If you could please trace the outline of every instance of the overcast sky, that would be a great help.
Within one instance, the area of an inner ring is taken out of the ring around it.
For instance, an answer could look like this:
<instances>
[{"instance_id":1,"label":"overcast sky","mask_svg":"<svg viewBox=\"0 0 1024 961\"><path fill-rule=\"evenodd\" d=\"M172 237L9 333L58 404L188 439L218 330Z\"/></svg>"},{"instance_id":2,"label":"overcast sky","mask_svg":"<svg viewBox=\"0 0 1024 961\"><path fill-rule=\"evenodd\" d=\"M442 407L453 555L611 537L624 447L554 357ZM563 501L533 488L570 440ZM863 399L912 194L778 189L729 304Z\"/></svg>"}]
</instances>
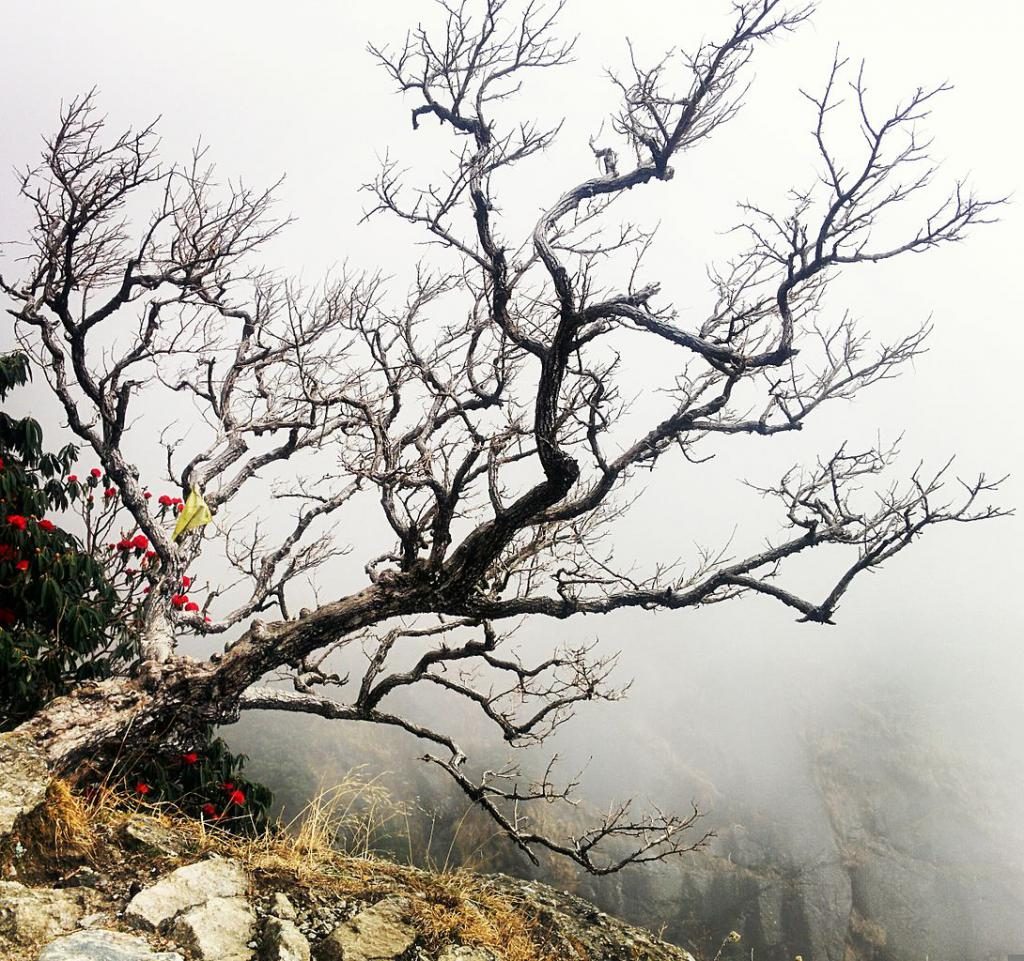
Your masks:
<instances>
[{"instance_id":1,"label":"overcast sky","mask_svg":"<svg viewBox=\"0 0 1024 961\"><path fill-rule=\"evenodd\" d=\"M60 101L95 86L114 127L161 118L164 158L182 158L200 137L225 175L262 185L287 173L279 203L298 220L266 255L310 281L343 260L401 275L416 254L410 229L382 221L356 227L366 197L357 193L387 146L413 168L439 148L438 131L412 135L408 110L364 51L366 40L393 41L430 8L424 0L160 3L38 1L6 4L0 40L0 169L32 161L42 134L53 128ZM866 59L870 89L881 109L919 86L950 80L956 88L938 102L927 126L948 180L965 175L986 195L1019 194L1022 149L1019 44L1024 26L1024 5L1008 0L823 0L812 24L757 52L748 106L712 143L679 161L675 181L637 202L637 216L663 224L654 264L684 319L708 302L702 273L707 258L728 252L738 199L780 201L788 185L806 185L814 172L811 114L798 88L819 89L837 43L852 60ZM1003 494L1006 504L1021 504L1023 468L1019 360L1024 353L1021 277L1023 212L1017 201L995 226L979 229L962 245L854 272L835 286L830 310L850 309L880 335L893 336L932 316L936 329L930 352L900 382L875 388L855 406L833 408L799 438L731 443L705 475L670 467L653 480L623 536L623 551L685 553L694 540L726 539L736 526L772 535L774 518L760 518L758 503L731 478L773 479L793 460L828 452L848 437L861 442L903 434L908 469L921 457L936 465L954 452L964 472L1014 473ZM723 664L741 665L729 679L730 697L745 700L770 668L781 683L807 687L825 671L915 675L924 703L940 716L943 696L970 670L976 723L1000 731L1022 723L1020 631L1021 523L1020 518L936 533L851 592L834 630L795 625L787 610L755 601L705 613L618 619L600 631L612 647L627 647L627 672L637 675L636 705L662 697L665 679L649 652L677 651L679 671L692 667L707 685L722 683ZM626 35L651 54L722 33L726 0L641 0L629 4L574 0L565 13L565 31L581 33L577 64L535 80L521 98L523 113L569 117L561 142L505 199L505 209L524 223L574 181L595 172L587 141L615 100L601 68L624 63ZM0 235L16 240L28 212L16 202L13 176L0 177ZM602 626L589 621L557 630L589 638ZM642 362L628 374L638 391L645 381Z\"/></svg>"}]
</instances>

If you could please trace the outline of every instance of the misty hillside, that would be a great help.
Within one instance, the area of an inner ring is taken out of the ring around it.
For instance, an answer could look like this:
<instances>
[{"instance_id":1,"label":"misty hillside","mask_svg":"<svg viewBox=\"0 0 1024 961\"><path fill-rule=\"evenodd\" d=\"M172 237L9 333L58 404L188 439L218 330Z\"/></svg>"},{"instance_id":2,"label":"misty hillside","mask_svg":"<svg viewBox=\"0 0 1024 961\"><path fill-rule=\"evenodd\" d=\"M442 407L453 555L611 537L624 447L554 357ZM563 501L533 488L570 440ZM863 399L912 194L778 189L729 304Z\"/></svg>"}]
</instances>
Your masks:
<instances>
[{"instance_id":1,"label":"misty hillside","mask_svg":"<svg viewBox=\"0 0 1024 961\"><path fill-rule=\"evenodd\" d=\"M400 859L433 866L464 863L543 879L593 900L609 911L650 928L701 957L712 958L731 929L743 934L722 956L789 961L795 956L850 961L989 961L1020 950L1024 943L1024 827L1018 819L1022 749L1011 728L991 725L991 711L1013 718L1012 675L1001 684L991 671L969 672L924 661L901 676L895 655L888 679L854 679L850 657L830 653L814 687L808 672L788 677L754 662L732 667L732 701L715 707L722 694L707 683L723 669L713 655L694 663L687 682L666 680L660 703L646 684L637 683L647 702L621 705L598 725L570 727L558 747L576 760L596 752L586 784L592 804L628 792L684 807L692 798L705 813L694 834L715 831L706 848L676 862L604 878L585 877L552 861L535 870L465 806L466 802L410 756L401 740L349 729L341 733L305 719L251 716L229 733L233 745L253 754L252 774L265 779L286 811L297 811L311 794L364 764L361 774L399 798L416 798L398 817L381 816L376 845ZM624 775L618 783L608 771L617 764ZM979 674L990 697L979 700Z\"/></svg>"}]
</instances>

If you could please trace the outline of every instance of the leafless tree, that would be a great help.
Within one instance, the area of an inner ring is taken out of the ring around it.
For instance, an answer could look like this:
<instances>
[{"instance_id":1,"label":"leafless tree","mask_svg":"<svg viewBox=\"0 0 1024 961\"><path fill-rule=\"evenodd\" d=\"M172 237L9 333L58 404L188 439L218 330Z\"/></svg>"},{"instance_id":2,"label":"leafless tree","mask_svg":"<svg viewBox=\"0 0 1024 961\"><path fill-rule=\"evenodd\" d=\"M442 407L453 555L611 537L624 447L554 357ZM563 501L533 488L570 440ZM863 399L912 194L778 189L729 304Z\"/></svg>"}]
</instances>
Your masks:
<instances>
[{"instance_id":1,"label":"leafless tree","mask_svg":"<svg viewBox=\"0 0 1024 961\"><path fill-rule=\"evenodd\" d=\"M137 675L89 686L54 704L23 728L59 767L132 737L174 739L188 723L223 723L247 709L275 709L396 726L428 745L426 759L441 768L529 854L546 847L599 874L689 850L693 812L637 814L625 802L584 835L561 842L531 827L532 805L571 797L572 785L557 785L551 771L532 783L513 768L475 774L451 732L412 721L388 707L393 693L429 685L474 703L511 746L540 742L584 701L621 695L609 680L613 660L590 647L557 649L535 664L511 651L507 635L525 615L559 619L629 608L677 610L760 594L796 610L802 621L829 624L857 574L877 568L932 526L994 517L989 481L918 469L902 485L886 480L893 450L839 450L762 491L779 506L780 535L750 557L708 552L682 573L665 559L644 576L618 570L608 546L609 527L629 506L637 473L676 456L698 465L735 435L795 432L824 405L894 376L923 350L927 328L882 345L822 303L838 271L954 242L993 216L994 204L957 183L908 234L886 243L893 209L930 196L935 172L916 128L944 88L919 89L886 114L869 109L862 76L837 57L820 94L809 93L820 177L783 211L744 207L744 247L730 264L712 270L715 304L700 324L684 326L645 266L653 235L607 214L623 193L670 181L678 155L697 147L738 112L748 62L759 44L799 27L811 10L774 0L741 0L726 38L647 64L633 53L609 86L617 103L591 144L598 170L549 200L527 237L509 238L496 191L497 176L553 145L560 128L507 123L524 77L569 63L575 47L556 32L561 3L440 0L438 28L416 27L399 46L368 48L412 106L412 125L440 124L455 144L444 180L417 186L397 159L386 159L371 185L368 214L401 217L441 249L399 302L374 274L345 272L312 290L255 265L254 254L285 225L273 215L272 191L217 184L200 151L185 166L160 166L152 126L111 138L89 95L68 103L39 163L19 183L36 216L21 277L0 279L20 342L45 373L74 433L95 453L118 490L128 534L142 532L154 549L139 610L145 656ZM186 443L165 436L167 475L183 496L196 487L219 519L266 477L277 477L276 504L295 507L288 530L234 520L172 540L127 445L140 395L189 400L203 412L205 434ZM350 592L322 577L315 608L292 612L288 591L342 550L325 535L347 507L377 503L392 536L365 564L367 583ZM660 416L634 431L623 392L639 335L677 353L677 371ZM220 541L240 577L231 612L183 611L171 601L200 552ZM823 597L804 597L786 584L791 559L830 544L849 559ZM183 634L217 634L236 628L224 654L199 662L174 654ZM844 88L860 147L841 156L832 136ZM367 655L361 678L330 674L329 655L361 646ZM629 261L629 282L611 287L609 264ZM425 651L410 668L394 664L408 650Z\"/></svg>"}]
</instances>

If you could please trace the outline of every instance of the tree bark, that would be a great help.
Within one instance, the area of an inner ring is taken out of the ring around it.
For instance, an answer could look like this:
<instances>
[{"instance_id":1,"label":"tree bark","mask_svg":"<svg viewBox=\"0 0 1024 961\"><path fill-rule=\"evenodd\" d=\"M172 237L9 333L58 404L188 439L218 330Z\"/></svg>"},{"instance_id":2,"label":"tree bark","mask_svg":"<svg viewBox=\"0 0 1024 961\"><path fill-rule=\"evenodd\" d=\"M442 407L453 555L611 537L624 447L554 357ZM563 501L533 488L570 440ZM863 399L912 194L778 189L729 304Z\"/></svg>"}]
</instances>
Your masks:
<instances>
[{"instance_id":1,"label":"tree bark","mask_svg":"<svg viewBox=\"0 0 1024 961\"><path fill-rule=\"evenodd\" d=\"M87 761L101 764L119 756L163 744L191 747L191 740L206 727L237 721L242 693L272 670L295 663L329 643L396 616L416 613L426 608L427 593L412 584L397 584L391 587L371 586L298 619L267 624L257 619L220 660L199 662L187 657L143 661L134 677L84 683L67 695L56 699L15 731L35 743L53 774L64 773Z\"/></svg>"},{"instance_id":2,"label":"tree bark","mask_svg":"<svg viewBox=\"0 0 1024 961\"><path fill-rule=\"evenodd\" d=\"M156 743L185 741L193 730L237 716L237 709L225 710L211 699L215 675L206 667L181 658L159 666L147 661L148 673L135 678L116 678L82 685L69 694L54 700L30 720L15 729L15 734L28 739L37 749L53 775L65 774L84 762L104 764L116 757Z\"/></svg>"}]
</instances>

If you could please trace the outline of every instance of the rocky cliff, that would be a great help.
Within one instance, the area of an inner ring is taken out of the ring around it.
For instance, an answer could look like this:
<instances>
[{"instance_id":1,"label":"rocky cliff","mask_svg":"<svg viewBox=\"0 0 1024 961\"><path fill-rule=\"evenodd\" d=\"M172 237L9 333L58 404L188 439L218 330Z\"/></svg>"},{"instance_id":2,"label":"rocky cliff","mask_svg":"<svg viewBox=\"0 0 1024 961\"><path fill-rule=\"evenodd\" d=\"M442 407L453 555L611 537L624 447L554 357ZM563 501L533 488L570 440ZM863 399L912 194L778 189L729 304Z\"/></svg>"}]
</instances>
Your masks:
<instances>
[{"instance_id":1,"label":"rocky cliff","mask_svg":"<svg viewBox=\"0 0 1024 961\"><path fill-rule=\"evenodd\" d=\"M941 745L915 740L908 722L865 713L845 728L811 734L803 746L804 771L791 768L788 796L764 788L758 805L756 792L744 791L740 802L720 801L714 820L718 836L706 854L639 875L605 881L581 878L577 891L638 924L662 923L664 937L702 955L712 951L726 930L741 931L745 958L752 950L756 961L791 961L795 957L836 961L997 961L1024 953L1024 831L1018 817L1021 783L1018 767L986 760L980 747L970 759L945 754Z\"/></svg>"}]
</instances>

